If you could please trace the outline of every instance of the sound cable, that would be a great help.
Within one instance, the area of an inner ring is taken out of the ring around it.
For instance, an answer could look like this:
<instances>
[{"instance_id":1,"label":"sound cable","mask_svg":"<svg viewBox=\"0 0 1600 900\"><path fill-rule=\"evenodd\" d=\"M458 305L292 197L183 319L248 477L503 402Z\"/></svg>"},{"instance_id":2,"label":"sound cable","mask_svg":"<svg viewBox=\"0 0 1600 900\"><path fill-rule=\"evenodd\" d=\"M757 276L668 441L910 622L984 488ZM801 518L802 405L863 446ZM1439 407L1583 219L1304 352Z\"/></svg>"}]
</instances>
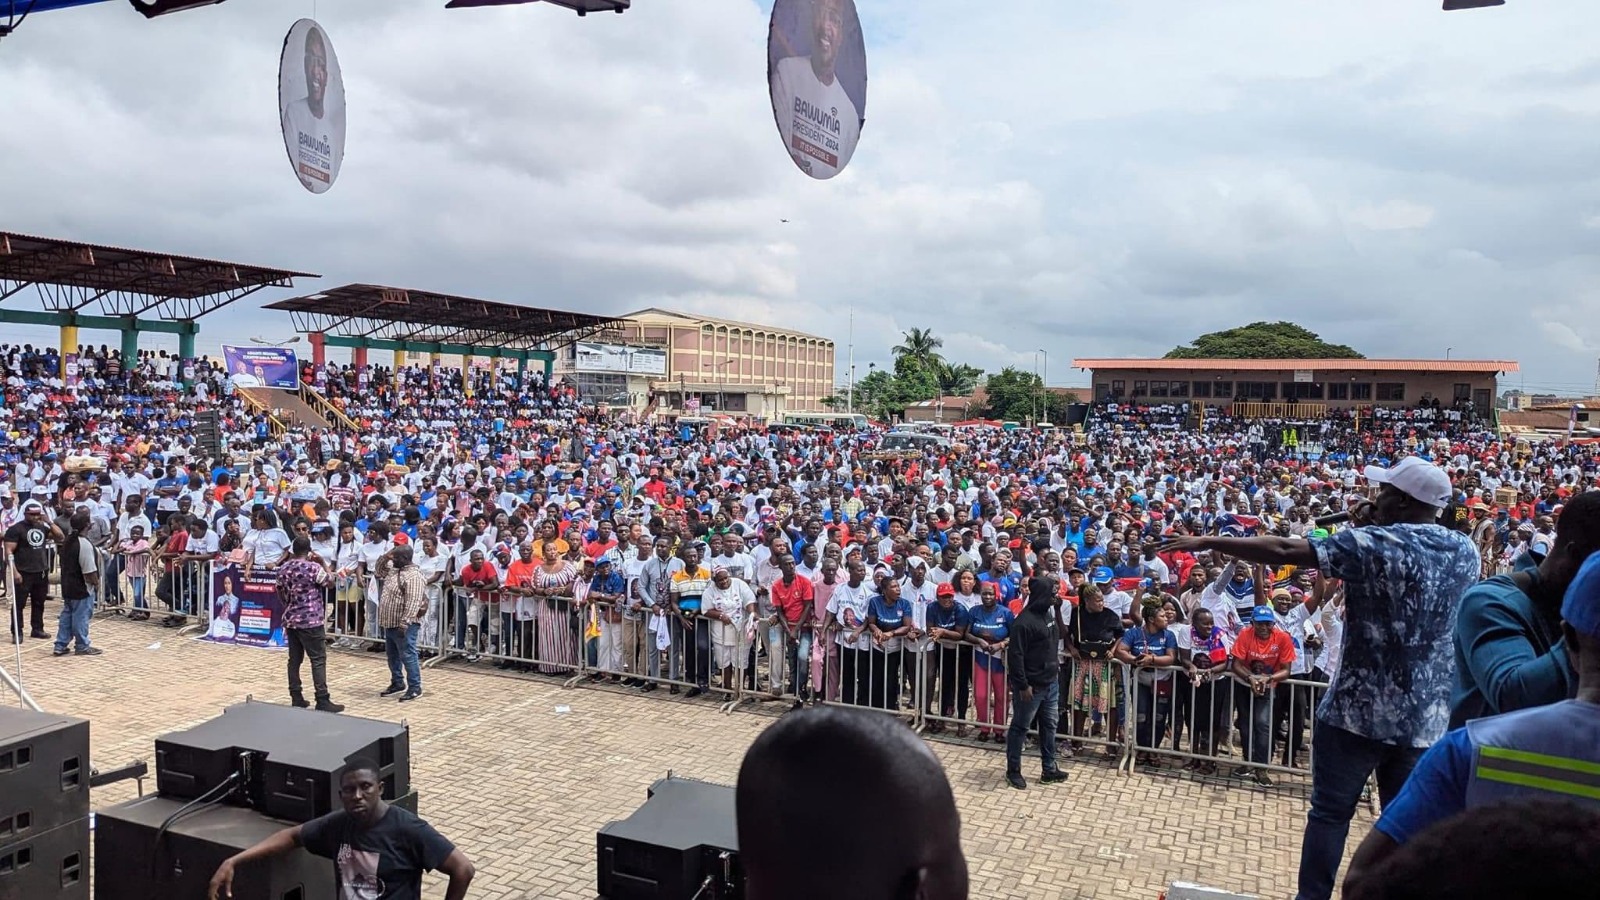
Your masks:
<instances>
[{"instance_id":1,"label":"sound cable","mask_svg":"<svg viewBox=\"0 0 1600 900\"><path fill-rule=\"evenodd\" d=\"M243 781L241 773L235 770L222 783L184 805L167 817L158 829L153 842L149 861L152 891L156 891L156 871L162 840L166 832L183 817L202 811L226 800L232 789ZM151 900L161 900L157 894L152 893Z\"/></svg>"}]
</instances>

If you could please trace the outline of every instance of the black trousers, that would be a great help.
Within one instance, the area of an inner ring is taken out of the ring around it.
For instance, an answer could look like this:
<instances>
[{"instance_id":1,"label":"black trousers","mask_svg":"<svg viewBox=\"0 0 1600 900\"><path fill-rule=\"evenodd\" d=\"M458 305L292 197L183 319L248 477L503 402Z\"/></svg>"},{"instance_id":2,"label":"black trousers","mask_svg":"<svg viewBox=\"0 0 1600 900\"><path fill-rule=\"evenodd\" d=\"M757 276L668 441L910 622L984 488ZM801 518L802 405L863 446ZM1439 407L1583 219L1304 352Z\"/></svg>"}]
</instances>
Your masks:
<instances>
[{"instance_id":1,"label":"black trousers","mask_svg":"<svg viewBox=\"0 0 1600 900\"><path fill-rule=\"evenodd\" d=\"M870 695L869 688L871 669L872 651L840 646L841 665L840 686L840 699L842 703L863 706L868 705Z\"/></svg>"},{"instance_id":2,"label":"black trousers","mask_svg":"<svg viewBox=\"0 0 1600 900\"><path fill-rule=\"evenodd\" d=\"M44 618L44 610L49 591L48 577L46 573L19 572L15 593L15 610L11 625L11 633L14 638L25 624L31 626L31 631L36 633L45 631ZM31 616L29 607L31 602Z\"/></svg>"},{"instance_id":3,"label":"black trousers","mask_svg":"<svg viewBox=\"0 0 1600 900\"><path fill-rule=\"evenodd\" d=\"M904 651L900 650L889 652L881 650L872 650L870 657L871 672L869 676L870 704L875 708L892 711L900 710L901 684L901 673Z\"/></svg>"},{"instance_id":4,"label":"black trousers","mask_svg":"<svg viewBox=\"0 0 1600 900\"><path fill-rule=\"evenodd\" d=\"M972 671L972 647L967 645L955 647L937 646L939 692L937 713L942 716L966 719L968 713Z\"/></svg>"},{"instance_id":5,"label":"black trousers","mask_svg":"<svg viewBox=\"0 0 1600 900\"><path fill-rule=\"evenodd\" d=\"M303 687L300 675L302 661L309 658L315 699L319 702L330 699L326 678L326 664L327 654L324 626L312 628L297 629L291 628L285 630L288 649L287 674L290 696L296 698L303 697Z\"/></svg>"}]
</instances>

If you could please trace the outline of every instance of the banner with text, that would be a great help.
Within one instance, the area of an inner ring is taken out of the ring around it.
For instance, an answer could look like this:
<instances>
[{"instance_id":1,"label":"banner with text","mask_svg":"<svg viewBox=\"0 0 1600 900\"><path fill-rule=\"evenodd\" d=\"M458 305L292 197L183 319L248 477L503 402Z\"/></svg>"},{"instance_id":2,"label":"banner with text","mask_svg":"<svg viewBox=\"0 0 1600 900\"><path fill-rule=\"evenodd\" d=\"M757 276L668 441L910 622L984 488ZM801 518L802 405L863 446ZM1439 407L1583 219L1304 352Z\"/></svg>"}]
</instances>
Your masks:
<instances>
[{"instance_id":1,"label":"banner with text","mask_svg":"<svg viewBox=\"0 0 1600 900\"><path fill-rule=\"evenodd\" d=\"M667 370L665 350L657 348L631 347L620 345L589 342L577 342L575 346L575 370L582 372L609 372L664 376Z\"/></svg>"},{"instance_id":2,"label":"banner with text","mask_svg":"<svg viewBox=\"0 0 1600 900\"><path fill-rule=\"evenodd\" d=\"M830 179L847 167L860 138L866 112L867 68L863 33L854 0L775 0L769 29L768 70L769 92L780 137L795 164L811 178Z\"/></svg>"},{"instance_id":3,"label":"banner with text","mask_svg":"<svg viewBox=\"0 0 1600 900\"><path fill-rule=\"evenodd\" d=\"M294 390L299 388L297 357L292 349L275 347L241 347L224 345L222 349L227 370L235 387L268 387Z\"/></svg>"},{"instance_id":4,"label":"banner with text","mask_svg":"<svg viewBox=\"0 0 1600 900\"><path fill-rule=\"evenodd\" d=\"M214 569L211 617L207 632L202 639L207 641L257 647L280 648L287 646L283 625L283 605L276 589L277 569L254 569L246 579L241 568L235 565L219 566Z\"/></svg>"}]
</instances>

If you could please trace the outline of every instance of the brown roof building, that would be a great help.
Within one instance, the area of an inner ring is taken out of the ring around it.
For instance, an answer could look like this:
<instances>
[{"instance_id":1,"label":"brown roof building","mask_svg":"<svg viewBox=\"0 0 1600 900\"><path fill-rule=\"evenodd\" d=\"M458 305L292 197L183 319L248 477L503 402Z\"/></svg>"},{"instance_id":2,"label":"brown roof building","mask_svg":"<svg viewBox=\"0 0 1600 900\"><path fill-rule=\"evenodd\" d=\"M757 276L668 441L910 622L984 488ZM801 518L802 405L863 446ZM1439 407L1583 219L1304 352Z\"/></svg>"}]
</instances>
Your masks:
<instances>
[{"instance_id":1,"label":"brown roof building","mask_svg":"<svg viewBox=\"0 0 1600 900\"><path fill-rule=\"evenodd\" d=\"M1470 401L1482 416L1492 413L1499 375L1519 371L1518 362L1503 360L1356 359L1159 359L1073 359L1073 367L1090 371L1095 401L1120 400L1151 404L1192 402L1209 406L1227 406L1235 403L1300 404L1339 408L1379 405L1412 406L1436 400L1446 408L1462 401Z\"/></svg>"}]
</instances>

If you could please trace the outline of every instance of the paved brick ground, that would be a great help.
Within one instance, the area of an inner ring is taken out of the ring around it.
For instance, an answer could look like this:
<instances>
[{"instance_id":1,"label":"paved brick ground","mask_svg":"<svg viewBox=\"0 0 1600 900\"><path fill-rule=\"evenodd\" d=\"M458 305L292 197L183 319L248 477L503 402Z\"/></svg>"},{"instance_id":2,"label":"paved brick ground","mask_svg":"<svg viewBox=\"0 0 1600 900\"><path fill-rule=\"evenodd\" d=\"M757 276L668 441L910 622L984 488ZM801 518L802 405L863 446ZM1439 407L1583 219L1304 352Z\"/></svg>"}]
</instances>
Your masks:
<instances>
[{"instance_id":1,"label":"paved brick ground","mask_svg":"<svg viewBox=\"0 0 1600 900\"><path fill-rule=\"evenodd\" d=\"M338 652L329 658L333 695L356 715L410 721L414 776L423 814L473 858L480 872L471 896L491 900L594 897L594 832L638 807L649 784L669 771L731 785L744 750L773 714L760 710L724 715L711 703L597 688L566 689L552 679L502 675L475 667L446 667L425 672L426 697L403 706L376 696L388 679L380 655ZM934 742L959 798L974 898L1154 898L1167 881L1181 878L1271 898L1291 897L1305 806L1305 791L1287 786L1270 790L1172 775L1120 776L1106 766L1073 760L1068 784L1017 792L1003 784L1001 759L994 749ZM286 703L281 653L202 644L146 623L98 620L91 633L107 653L99 658L50 658L48 641L28 641L23 654L25 684L45 709L91 719L94 760L102 766L151 755L154 737L207 719L246 697ZM131 782L96 791L95 806L115 804L135 794ZM1371 823L1362 810L1352 831L1352 849Z\"/></svg>"}]
</instances>

